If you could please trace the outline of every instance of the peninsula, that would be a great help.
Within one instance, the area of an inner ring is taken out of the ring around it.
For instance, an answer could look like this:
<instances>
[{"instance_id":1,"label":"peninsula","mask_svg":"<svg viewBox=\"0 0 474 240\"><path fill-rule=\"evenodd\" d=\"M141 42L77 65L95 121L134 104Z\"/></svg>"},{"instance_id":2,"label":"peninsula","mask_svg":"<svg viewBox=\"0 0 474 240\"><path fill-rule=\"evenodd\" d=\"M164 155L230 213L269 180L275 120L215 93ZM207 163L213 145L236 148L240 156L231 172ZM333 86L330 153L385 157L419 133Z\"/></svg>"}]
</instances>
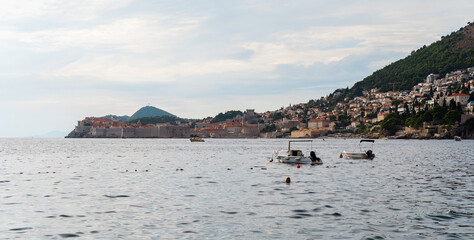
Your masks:
<instances>
[{"instance_id":1,"label":"peninsula","mask_svg":"<svg viewBox=\"0 0 474 240\"><path fill-rule=\"evenodd\" d=\"M421 47L405 58L390 64L355 84L352 88L338 89L326 96L303 103L292 105L273 111L257 113L252 109L248 109L244 112L234 110L203 119L183 119L159 109L150 106L146 106L153 114L134 114L131 118L127 116L120 117L112 115L97 118L89 117L83 119L67 137L114 138L184 138L192 136L224 138L247 138L251 137L274 138L286 137L295 138L333 137L410 138L452 138L456 136L473 139L474 135L474 22L430 45Z\"/></svg>"}]
</instances>

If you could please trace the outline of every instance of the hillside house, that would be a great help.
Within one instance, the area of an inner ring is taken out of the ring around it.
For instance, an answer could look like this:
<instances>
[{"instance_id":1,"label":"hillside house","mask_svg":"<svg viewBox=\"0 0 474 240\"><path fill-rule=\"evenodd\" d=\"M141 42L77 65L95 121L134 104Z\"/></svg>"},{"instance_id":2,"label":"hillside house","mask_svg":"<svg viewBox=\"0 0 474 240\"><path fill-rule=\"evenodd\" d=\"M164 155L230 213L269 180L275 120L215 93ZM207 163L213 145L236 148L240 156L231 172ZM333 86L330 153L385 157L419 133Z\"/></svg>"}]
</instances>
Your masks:
<instances>
[{"instance_id":1,"label":"hillside house","mask_svg":"<svg viewBox=\"0 0 474 240\"><path fill-rule=\"evenodd\" d=\"M459 93L458 94L454 94L447 97L446 100L448 104L452 99L457 103L458 103L462 106L466 106L468 103L469 97L471 97L467 94Z\"/></svg>"},{"instance_id":2,"label":"hillside house","mask_svg":"<svg viewBox=\"0 0 474 240\"><path fill-rule=\"evenodd\" d=\"M325 128L329 127L330 123L330 120L326 119L313 119L308 122L308 128L311 129L316 129Z\"/></svg>"}]
</instances>

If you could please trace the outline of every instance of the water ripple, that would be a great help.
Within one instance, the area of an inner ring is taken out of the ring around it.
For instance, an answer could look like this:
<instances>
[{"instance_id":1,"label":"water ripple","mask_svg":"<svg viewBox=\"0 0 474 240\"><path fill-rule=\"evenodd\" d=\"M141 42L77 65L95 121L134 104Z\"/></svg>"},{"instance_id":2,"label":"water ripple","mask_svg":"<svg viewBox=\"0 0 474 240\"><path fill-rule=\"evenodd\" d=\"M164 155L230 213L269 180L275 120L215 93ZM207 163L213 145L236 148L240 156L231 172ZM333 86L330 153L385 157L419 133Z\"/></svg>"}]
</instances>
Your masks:
<instances>
[{"instance_id":1,"label":"water ripple","mask_svg":"<svg viewBox=\"0 0 474 240\"><path fill-rule=\"evenodd\" d=\"M1 152L0 185L0 211L3 226L9 226L1 234L4 239L24 238L28 239L81 237L87 239L140 239L153 238L174 239L423 239L472 239L474 187L472 181L474 169L472 141L450 141L376 140L376 158L371 161L339 159L340 152L356 145L359 140L327 139L323 141L315 138L313 146L327 167L288 165L269 161L270 154L288 145L288 139L210 139L204 144L191 144L188 139L0 139ZM291 184L284 183L289 176Z\"/></svg>"}]
</instances>

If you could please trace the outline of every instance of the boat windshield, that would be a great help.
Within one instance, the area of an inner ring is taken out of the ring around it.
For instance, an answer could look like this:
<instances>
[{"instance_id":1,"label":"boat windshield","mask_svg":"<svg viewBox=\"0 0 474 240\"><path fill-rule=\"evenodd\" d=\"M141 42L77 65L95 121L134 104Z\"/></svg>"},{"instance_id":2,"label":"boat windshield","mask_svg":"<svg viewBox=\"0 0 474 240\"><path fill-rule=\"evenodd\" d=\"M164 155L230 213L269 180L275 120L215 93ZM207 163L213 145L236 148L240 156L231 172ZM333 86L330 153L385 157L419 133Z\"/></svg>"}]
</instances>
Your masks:
<instances>
[{"instance_id":1,"label":"boat windshield","mask_svg":"<svg viewBox=\"0 0 474 240\"><path fill-rule=\"evenodd\" d=\"M368 150L372 150L374 142L375 142L375 140L367 139L362 139L364 140L360 140L360 142L359 142L354 150L355 152L358 148L360 152L366 152ZM365 142L371 143L368 147L366 143L364 146L360 143L362 143Z\"/></svg>"},{"instance_id":2,"label":"boat windshield","mask_svg":"<svg viewBox=\"0 0 474 240\"><path fill-rule=\"evenodd\" d=\"M288 152L292 151L291 150L291 143L295 143L310 142L311 144L311 150L312 148L312 140L290 140L288 144Z\"/></svg>"},{"instance_id":3,"label":"boat windshield","mask_svg":"<svg viewBox=\"0 0 474 240\"><path fill-rule=\"evenodd\" d=\"M303 156L303 154L301 150L291 150L290 155L291 156Z\"/></svg>"}]
</instances>

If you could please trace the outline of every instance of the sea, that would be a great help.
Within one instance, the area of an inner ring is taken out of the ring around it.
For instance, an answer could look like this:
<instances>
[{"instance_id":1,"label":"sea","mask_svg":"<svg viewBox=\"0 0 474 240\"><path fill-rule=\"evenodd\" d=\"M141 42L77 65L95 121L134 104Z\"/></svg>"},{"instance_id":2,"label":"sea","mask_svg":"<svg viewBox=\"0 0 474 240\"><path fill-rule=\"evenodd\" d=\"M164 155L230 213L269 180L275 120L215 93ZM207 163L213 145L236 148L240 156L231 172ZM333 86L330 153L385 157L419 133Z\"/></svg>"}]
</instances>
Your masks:
<instances>
[{"instance_id":1,"label":"sea","mask_svg":"<svg viewBox=\"0 0 474 240\"><path fill-rule=\"evenodd\" d=\"M94 239L474 239L474 140L375 140L373 148L374 160L351 160L339 157L344 150L354 150L360 139L315 139L310 143L296 143L291 146L307 151L314 150L324 165L297 165L280 163L271 160L274 152L288 147L288 139L207 139L203 142L191 142L187 139L13 139L0 139L0 239L58 239L71 238Z\"/></svg>"}]
</instances>

